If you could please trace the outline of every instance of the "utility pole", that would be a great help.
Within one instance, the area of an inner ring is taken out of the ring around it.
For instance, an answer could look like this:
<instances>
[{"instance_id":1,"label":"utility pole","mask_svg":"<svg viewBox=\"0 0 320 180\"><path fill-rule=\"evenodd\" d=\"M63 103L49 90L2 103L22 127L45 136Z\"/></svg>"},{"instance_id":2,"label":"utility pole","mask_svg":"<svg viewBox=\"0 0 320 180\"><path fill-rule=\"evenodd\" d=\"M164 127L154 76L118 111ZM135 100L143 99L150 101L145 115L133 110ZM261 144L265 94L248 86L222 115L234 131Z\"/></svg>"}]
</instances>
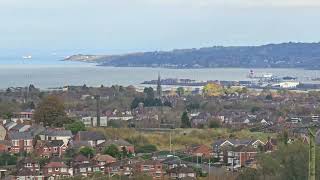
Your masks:
<instances>
[{"instance_id":1,"label":"utility pole","mask_svg":"<svg viewBox=\"0 0 320 180\"><path fill-rule=\"evenodd\" d=\"M317 130L315 126L308 128L309 134L309 173L308 180L316 180L315 167L316 169L316 148L315 144L316 132Z\"/></svg>"},{"instance_id":2,"label":"utility pole","mask_svg":"<svg viewBox=\"0 0 320 180\"><path fill-rule=\"evenodd\" d=\"M210 170L211 166L211 160L210 162L211 157L209 157L209 161L208 165L209 169L208 172L209 170L208 174L209 180L210 180L210 172L211 168Z\"/></svg>"},{"instance_id":3,"label":"utility pole","mask_svg":"<svg viewBox=\"0 0 320 180\"><path fill-rule=\"evenodd\" d=\"M172 131L170 129L170 141L169 139L170 143L170 154L172 151L172 133L171 135Z\"/></svg>"}]
</instances>

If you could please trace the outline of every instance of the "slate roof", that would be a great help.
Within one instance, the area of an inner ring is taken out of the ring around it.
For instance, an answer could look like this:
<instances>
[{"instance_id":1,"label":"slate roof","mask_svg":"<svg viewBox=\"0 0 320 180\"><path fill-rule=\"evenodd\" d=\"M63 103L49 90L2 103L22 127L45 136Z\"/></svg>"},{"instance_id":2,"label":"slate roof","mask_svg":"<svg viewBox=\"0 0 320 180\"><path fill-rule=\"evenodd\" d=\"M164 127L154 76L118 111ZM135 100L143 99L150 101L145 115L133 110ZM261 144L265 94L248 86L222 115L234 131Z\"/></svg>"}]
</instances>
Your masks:
<instances>
[{"instance_id":1,"label":"slate roof","mask_svg":"<svg viewBox=\"0 0 320 180\"><path fill-rule=\"evenodd\" d=\"M7 129L12 126L16 124L18 124L12 121L9 121L5 123L4 126L6 129Z\"/></svg>"},{"instance_id":2,"label":"slate roof","mask_svg":"<svg viewBox=\"0 0 320 180\"><path fill-rule=\"evenodd\" d=\"M36 173L27 168L22 168L17 171L17 176L35 176L36 174Z\"/></svg>"},{"instance_id":3,"label":"slate roof","mask_svg":"<svg viewBox=\"0 0 320 180\"><path fill-rule=\"evenodd\" d=\"M30 125L18 124L17 125L10 129L10 131L18 131L23 128L26 127L30 127Z\"/></svg>"},{"instance_id":4,"label":"slate roof","mask_svg":"<svg viewBox=\"0 0 320 180\"><path fill-rule=\"evenodd\" d=\"M90 143L87 141L70 141L70 147L77 149L79 148L86 147L92 147Z\"/></svg>"},{"instance_id":5,"label":"slate roof","mask_svg":"<svg viewBox=\"0 0 320 180\"><path fill-rule=\"evenodd\" d=\"M50 147L59 147L57 146L61 147L63 144L64 146L64 144L63 140L51 140L53 141L49 141L48 144Z\"/></svg>"},{"instance_id":6,"label":"slate roof","mask_svg":"<svg viewBox=\"0 0 320 180\"><path fill-rule=\"evenodd\" d=\"M9 139L14 140L28 140L33 139L33 137L31 133L29 132L9 132L8 135Z\"/></svg>"},{"instance_id":7,"label":"slate roof","mask_svg":"<svg viewBox=\"0 0 320 180\"><path fill-rule=\"evenodd\" d=\"M42 133L46 130L45 127L44 127L40 125L33 125L29 128L29 132L31 132L33 136L35 136Z\"/></svg>"},{"instance_id":8,"label":"slate roof","mask_svg":"<svg viewBox=\"0 0 320 180\"><path fill-rule=\"evenodd\" d=\"M179 157L169 157L162 161L163 164L171 165L169 164L180 164L181 160Z\"/></svg>"},{"instance_id":9,"label":"slate roof","mask_svg":"<svg viewBox=\"0 0 320 180\"><path fill-rule=\"evenodd\" d=\"M131 146L133 145L128 142L122 139L117 139L115 140L109 140L103 143L106 147L107 146L113 144L119 146Z\"/></svg>"},{"instance_id":10,"label":"slate roof","mask_svg":"<svg viewBox=\"0 0 320 180\"><path fill-rule=\"evenodd\" d=\"M104 135L101 133L93 131L79 131L77 135L78 136L79 136L80 141L84 141L97 140L104 140L106 139Z\"/></svg>"},{"instance_id":11,"label":"slate roof","mask_svg":"<svg viewBox=\"0 0 320 180\"><path fill-rule=\"evenodd\" d=\"M72 137L72 132L69 130L62 130L52 129L48 129L44 131L43 134L47 136L58 136L62 137L60 136L68 137Z\"/></svg>"},{"instance_id":12,"label":"slate roof","mask_svg":"<svg viewBox=\"0 0 320 180\"><path fill-rule=\"evenodd\" d=\"M195 171L191 168L189 167L180 166L176 167L172 169L168 170L168 173L178 173L176 174L182 173L186 174L191 173L195 173Z\"/></svg>"}]
</instances>

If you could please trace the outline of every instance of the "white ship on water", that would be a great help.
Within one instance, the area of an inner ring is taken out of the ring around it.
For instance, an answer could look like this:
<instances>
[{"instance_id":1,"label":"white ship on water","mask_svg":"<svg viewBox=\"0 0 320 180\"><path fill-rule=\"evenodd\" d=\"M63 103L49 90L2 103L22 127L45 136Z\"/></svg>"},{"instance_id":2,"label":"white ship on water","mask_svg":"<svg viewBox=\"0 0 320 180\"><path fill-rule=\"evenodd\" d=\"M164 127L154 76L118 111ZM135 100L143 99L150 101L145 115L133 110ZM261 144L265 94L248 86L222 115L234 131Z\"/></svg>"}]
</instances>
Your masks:
<instances>
[{"instance_id":1,"label":"white ship on water","mask_svg":"<svg viewBox=\"0 0 320 180\"><path fill-rule=\"evenodd\" d=\"M250 70L249 75L248 73L248 78L255 79L271 79L275 77L272 73L266 73L258 75L257 76L253 70Z\"/></svg>"},{"instance_id":2,"label":"white ship on water","mask_svg":"<svg viewBox=\"0 0 320 180\"><path fill-rule=\"evenodd\" d=\"M23 59L32 59L32 56L30 55L26 55L28 56L22 56Z\"/></svg>"}]
</instances>

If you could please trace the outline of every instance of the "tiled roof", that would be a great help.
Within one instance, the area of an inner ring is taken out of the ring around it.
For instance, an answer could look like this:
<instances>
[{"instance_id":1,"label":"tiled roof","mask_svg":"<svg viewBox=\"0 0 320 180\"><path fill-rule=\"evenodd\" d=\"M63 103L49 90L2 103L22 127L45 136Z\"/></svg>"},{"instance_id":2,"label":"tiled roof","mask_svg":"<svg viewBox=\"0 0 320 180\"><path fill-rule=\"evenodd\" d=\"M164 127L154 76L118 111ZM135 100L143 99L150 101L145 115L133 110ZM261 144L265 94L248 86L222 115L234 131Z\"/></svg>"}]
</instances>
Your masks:
<instances>
[{"instance_id":1,"label":"tiled roof","mask_svg":"<svg viewBox=\"0 0 320 180\"><path fill-rule=\"evenodd\" d=\"M85 156L81 154L78 155L73 158L73 162L78 162L89 161L89 159Z\"/></svg>"},{"instance_id":2,"label":"tiled roof","mask_svg":"<svg viewBox=\"0 0 320 180\"><path fill-rule=\"evenodd\" d=\"M96 155L94 158L94 160L102 162L103 161L107 162L108 160L108 162L112 161L116 161L117 160L113 157L109 155Z\"/></svg>"},{"instance_id":3,"label":"tiled roof","mask_svg":"<svg viewBox=\"0 0 320 180\"><path fill-rule=\"evenodd\" d=\"M69 167L62 162L49 162L46 166L45 164L45 168L61 168L62 167L66 168Z\"/></svg>"},{"instance_id":4,"label":"tiled roof","mask_svg":"<svg viewBox=\"0 0 320 180\"><path fill-rule=\"evenodd\" d=\"M32 176L36 175L36 173L27 168L22 168L17 171L17 176Z\"/></svg>"}]
</instances>

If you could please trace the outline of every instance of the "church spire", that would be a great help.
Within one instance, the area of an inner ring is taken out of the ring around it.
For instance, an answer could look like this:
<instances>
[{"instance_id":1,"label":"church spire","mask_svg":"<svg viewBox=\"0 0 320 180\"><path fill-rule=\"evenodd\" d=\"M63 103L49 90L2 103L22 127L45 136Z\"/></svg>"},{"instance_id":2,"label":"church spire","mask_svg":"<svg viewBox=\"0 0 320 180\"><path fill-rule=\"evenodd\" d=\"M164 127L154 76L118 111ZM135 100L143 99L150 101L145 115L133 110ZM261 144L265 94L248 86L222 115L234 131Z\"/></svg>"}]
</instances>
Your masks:
<instances>
[{"instance_id":1,"label":"church spire","mask_svg":"<svg viewBox=\"0 0 320 180\"><path fill-rule=\"evenodd\" d=\"M161 80L160 73L158 73L157 89L157 96L159 99L162 95L162 93Z\"/></svg>"}]
</instances>

